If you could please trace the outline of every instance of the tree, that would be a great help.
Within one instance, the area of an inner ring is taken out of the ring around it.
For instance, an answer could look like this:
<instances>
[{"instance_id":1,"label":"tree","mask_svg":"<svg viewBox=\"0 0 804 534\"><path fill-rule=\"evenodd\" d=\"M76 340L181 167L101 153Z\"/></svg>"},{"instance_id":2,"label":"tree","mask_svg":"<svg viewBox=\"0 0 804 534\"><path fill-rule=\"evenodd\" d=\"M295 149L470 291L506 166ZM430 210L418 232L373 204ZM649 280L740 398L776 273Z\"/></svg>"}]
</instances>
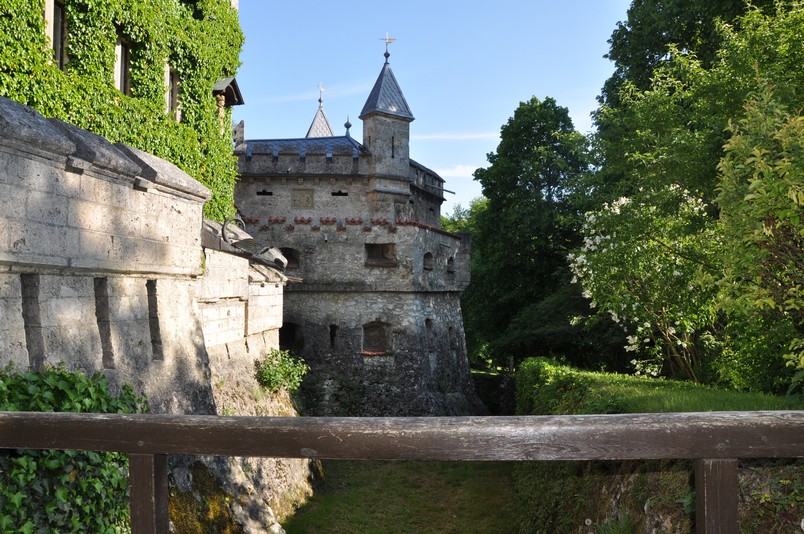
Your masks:
<instances>
[{"instance_id":1,"label":"tree","mask_svg":"<svg viewBox=\"0 0 804 534\"><path fill-rule=\"evenodd\" d=\"M766 86L746 103L746 117L731 126L732 135L725 147L725 155L719 166L720 175L718 203L721 207L721 225L723 233L725 274L721 282L724 304L729 310L774 325L769 335L787 337L788 362L800 370L796 379L804 379L804 117L792 115L774 99L772 90ZM772 316L776 320L768 321L766 315Z\"/></svg>"},{"instance_id":2,"label":"tree","mask_svg":"<svg viewBox=\"0 0 804 534\"><path fill-rule=\"evenodd\" d=\"M575 258L575 272L584 288L606 312L623 318L623 303L632 307L624 318L634 337L628 347L647 359L661 357L666 366L692 378L707 378L697 370L713 369L722 381L775 391L782 348L794 343L788 320L766 314L747 313L752 284L738 283L734 275L737 259L748 250L759 272L780 274L780 255L760 255L755 249L773 244L745 241L748 234L725 226L732 214L750 214L733 220L748 220L759 215L748 196L740 192L752 176L766 168L776 168L785 157L777 139L773 152L758 125L763 121L773 123L772 113L746 128L756 134L748 146L761 152L750 156L733 138L726 153L723 147L729 139L728 124L740 124L757 87L772 86L776 105L799 110L804 99L804 75L798 66L804 62L804 48L799 45L804 25L804 8L800 2L778 5L774 15L749 10L734 27L719 25L722 46L711 66L683 50L671 49L671 56L653 73L651 86L645 91L628 81L618 91L618 106L602 106L596 117L601 127L597 140L604 161L602 171L587 183L602 206L584 228L585 245ZM726 195L718 187L726 168L742 187L727 186L734 194ZM796 209L777 204L763 215L778 220L780 215ZM740 377L736 369L764 369L764 376ZM672 339L679 331L676 320L685 326L686 339ZM734 165L720 163L724 157L736 157ZM597 240L606 238L606 246L590 248ZM665 276L648 277L651 268ZM781 173L770 180L778 186ZM741 302L744 306L730 306L729 302ZM734 238L743 243L735 249ZM787 300L800 298L787 293Z\"/></svg>"},{"instance_id":3,"label":"tree","mask_svg":"<svg viewBox=\"0 0 804 534\"><path fill-rule=\"evenodd\" d=\"M565 258L569 250L578 245L581 217L575 183L589 168L586 139L574 129L566 108L559 107L553 98L534 99L520 103L513 116L501 129L501 141L496 152L488 155L489 167L478 169L474 178L481 183L486 201L472 213L473 245L472 283L465 293L464 304L468 332L475 338L469 347L476 352L485 346L493 360L503 364L535 354L580 354L578 328L570 324L570 317L589 311L579 290L569 284L571 276Z\"/></svg>"},{"instance_id":4,"label":"tree","mask_svg":"<svg viewBox=\"0 0 804 534\"><path fill-rule=\"evenodd\" d=\"M702 62L704 68L709 68L716 60L722 41L722 34L717 27L718 20L730 23L735 21L749 9L749 4L744 0L634 0L628 10L626 22L619 22L610 39L610 50L607 57L615 62L615 71L604 86L600 101L610 106L618 106L618 91L627 80L640 90L649 90L655 69L668 61L671 55L671 46L683 53L694 53ZM751 5L758 8L771 4L772 0L754 0Z\"/></svg>"}]
</instances>

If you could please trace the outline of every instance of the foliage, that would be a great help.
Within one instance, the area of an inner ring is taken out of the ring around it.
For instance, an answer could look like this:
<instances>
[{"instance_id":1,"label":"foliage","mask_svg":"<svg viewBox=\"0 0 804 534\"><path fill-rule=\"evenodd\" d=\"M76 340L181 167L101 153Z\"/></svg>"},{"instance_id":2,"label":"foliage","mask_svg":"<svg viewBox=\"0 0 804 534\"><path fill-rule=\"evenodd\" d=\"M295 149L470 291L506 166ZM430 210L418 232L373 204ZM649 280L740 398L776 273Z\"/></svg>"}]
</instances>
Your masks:
<instances>
[{"instance_id":1,"label":"foliage","mask_svg":"<svg viewBox=\"0 0 804 534\"><path fill-rule=\"evenodd\" d=\"M804 7L800 2L778 3L773 15L751 10L735 22L735 27L718 24L720 48L716 58L705 63L687 50L673 48L654 73L650 87L644 90L629 81L622 84L616 106L602 106L597 114L599 132L596 141L604 167L584 184L601 207L588 216L584 231L584 245L572 258L578 280L604 313L623 321L630 335L628 348L636 353L635 364L650 371L660 355L667 364L664 371L705 381L717 380L739 387L779 392L780 382L771 375L785 377L782 355L796 353L796 310L800 308L794 259L783 268L781 257L762 247L776 247L782 244L748 240L747 226L771 217L785 224L779 231L789 233L784 254L795 253L800 209L780 192L799 183L797 120L769 112L770 101L778 110L800 110L804 77L798 67L804 60L804 49L798 45L804 24ZM760 303L768 304L769 279L780 274L786 268L788 288L776 293L775 307L761 308ZM756 87L773 87L760 118L750 119ZM757 173L762 174L769 195L759 203L746 188ZM756 294L758 273L767 273L763 296ZM749 151L762 150L760 158Z\"/></svg>"},{"instance_id":2,"label":"foliage","mask_svg":"<svg viewBox=\"0 0 804 534\"><path fill-rule=\"evenodd\" d=\"M724 235L726 274L722 282L726 303L730 308L753 317L771 314L777 318L777 328L792 330L787 357L791 364L804 371L804 117L791 115L774 100L771 90L766 87L747 103L747 115L738 123L732 126L732 136L725 148L726 153L719 166L720 176L718 203L722 206L721 221Z\"/></svg>"},{"instance_id":3,"label":"foliage","mask_svg":"<svg viewBox=\"0 0 804 534\"><path fill-rule=\"evenodd\" d=\"M300 386L304 376L309 370L309 366L294 357L290 351L284 350L272 349L263 358L255 361L255 377L260 386L272 392L277 392L283 387L290 392L297 390Z\"/></svg>"},{"instance_id":4,"label":"foliage","mask_svg":"<svg viewBox=\"0 0 804 534\"><path fill-rule=\"evenodd\" d=\"M20 532L120 532L128 529L128 464L125 454L77 451L33 450L0 451L0 530L5 532L15 527ZM111 396L106 378L100 375L90 377L58 368L49 368L41 372L16 372L9 369L0 373L0 410L15 411L91 412L110 413L134 413L148 410L145 400L137 397L129 386L123 386L118 397Z\"/></svg>"},{"instance_id":5,"label":"foliage","mask_svg":"<svg viewBox=\"0 0 804 534\"><path fill-rule=\"evenodd\" d=\"M703 202L676 186L664 190L644 192L630 199L625 197L605 206L599 211L587 213L584 228L584 242L579 253L569 255L576 280L582 280L585 296L592 299L592 305L607 310L613 321L625 325L630 333L626 350L641 353L646 360L641 363L642 370L654 369L657 375L663 362L667 364L671 375L696 380L701 378L706 359L702 356L716 342L712 332L718 317L716 303L717 289L712 282L720 273L713 257L717 252L718 240L712 239L707 226L710 222Z\"/></svg>"},{"instance_id":6,"label":"foliage","mask_svg":"<svg viewBox=\"0 0 804 534\"><path fill-rule=\"evenodd\" d=\"M574 129L566 108L561 107L550 97L542 101L535 98L520 104L501 132L501 141L495 153L488 154L489 167L478 169L474 178L481 183L485 200L473 202L465 221L455 221L471 231L473 242L472 282L463 298L470 351L477 356L482 347L488 346L489 356L499 364L506 364L509 356L527 353L566 352L567 344L578 337L568 318L587 308L577 289L569 286L570 275L565 260L566 253L579 242L580 217L573 184L589 167L585 138ZM523 325L543 325L543 329L519 328ZM557 293L569 298L556 298Z\"/></svg>"},{"instance_id":7,"label":"foliage","mask_svg":"<svg viewBox=\"0 0 804 534\"><path fill-rule=\"evenodd\" d=\"M692 467L688 461L632 461L628 462L523 462L515 467L514 478L523 514L520 532L561 532L580 531L578 527L596 525L600 533L630 524L634 531L648 530L657 524L672 525L672 531L689 530L691 525L692 497L690 484ZM650 413L802 409L801 400L761 394L728 391L681 381L581 371L547 358L531 358L524 361L515 374L518 415L584 414L597 413ZM762 460L742 464L740 473L741 495L753 496L741 508L741 525L750 524L752 532L788 532L797 526L802 508L801 485L801 462L785 462L780 465L766 465Z\"/></svg>"},{"instance_id":8,"label":"foliage","mask_svg":"<svg viewBox=\"0 0 804 534\"><path fill-rule=\"evenodd\" d=\"M671 45L687 53L693 53L702 60L707 67L715 61L722 41L722 35L717 28L717 20L739 24L739 17L749 9L749 4L743 0L636 0L628 9L626 22L618 22L609 42L610 50L607 57L615 63L615 72L604 85L602 100L607 105L618 105L618 90L626 80L642 90L650 88L654 71L667 61ZM753 0L751 4L755 9L771 4L773 0Z\"/></svg>"},{"instance_id":9,"label":"foliage","mask_svg":"<svg viewBox=\"0 0 804 534\"><path fill-rule=\"evenodd\" d=\"M575 414L580 413L655 413L802 409L802 399L764 394L739 392L683 381L580 370L549 358L528 358L520 366L515 374L517 409L519 415Z\"/></svg>"},{"instance_id":10,"label":"foliage","mask_svg":"<svg viewBox=\"0 0 804 534\"><path fill-rule=\"evenodd\" d=\"M228 132L221 132L212 87L217 80L234 75L239 63L238 57L243 40L236 13L228 0L72 0L66 2L68 64L63 72L52 60L53 53L45 34L42 0L5 0L0 7L0 95L32 107L47 117L56 117L107 138L112 142L122 142L171 161L212 190L213 198L205 207L205 215L221 220L232 213L236 165ZM131 96L124 95L114 87L113 74L118 33L131 41ZM179 76L180 123L173 120L165 105L164 69L167 62Z\"/></svg>"}]
</instances>

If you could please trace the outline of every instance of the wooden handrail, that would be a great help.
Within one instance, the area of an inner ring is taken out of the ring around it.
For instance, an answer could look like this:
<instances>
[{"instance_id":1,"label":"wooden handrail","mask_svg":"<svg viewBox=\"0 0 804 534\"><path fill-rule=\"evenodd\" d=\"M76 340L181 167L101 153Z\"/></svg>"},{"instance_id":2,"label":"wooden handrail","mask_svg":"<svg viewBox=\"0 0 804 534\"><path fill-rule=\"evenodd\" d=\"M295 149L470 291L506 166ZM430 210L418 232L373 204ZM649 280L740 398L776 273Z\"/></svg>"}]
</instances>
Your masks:
<instances>
[{"instance_id":1,"label":"wooden handrail","mask_svg":"<svg viewBox=\"0 0 804 534\"><path fill-rule=\"evenodd\" d=\"M288 417L228 417L185 415L0 412L0 448L31 449L74 449L129 453L132 490L132 527L135 532L160 532L167 527L167 454L385 460L486 460L491 461L689 459L696 461L697 517L698 532L737 532L736 460L754 458L804 458L804 411L759 411L755 412L728 412L506 417L402 417L398 418Z\"/></svg>"}]
</instances>

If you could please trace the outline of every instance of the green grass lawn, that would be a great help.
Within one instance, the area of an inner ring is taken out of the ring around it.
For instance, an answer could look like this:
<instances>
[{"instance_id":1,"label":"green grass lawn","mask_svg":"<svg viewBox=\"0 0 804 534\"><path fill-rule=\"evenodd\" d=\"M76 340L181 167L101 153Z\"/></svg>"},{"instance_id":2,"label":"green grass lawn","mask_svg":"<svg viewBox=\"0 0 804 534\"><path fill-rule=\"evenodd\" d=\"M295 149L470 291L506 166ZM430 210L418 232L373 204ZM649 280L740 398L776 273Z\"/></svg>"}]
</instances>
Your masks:
<instances>
[{"instance_id":1,"label":"green grass lawn","mask_svg":"<svg viewBox=\"0 0 804 534\"><path fill-rule=\"evenodd\" d=\"M283 524L288 534L311 533L448 533L463 534L471 532L504 533L515 532L518 518L511 474L513 464L494 462L330 461L324 463L325 480L317 487L314 497Z\"/></svg>"}]
</instances>

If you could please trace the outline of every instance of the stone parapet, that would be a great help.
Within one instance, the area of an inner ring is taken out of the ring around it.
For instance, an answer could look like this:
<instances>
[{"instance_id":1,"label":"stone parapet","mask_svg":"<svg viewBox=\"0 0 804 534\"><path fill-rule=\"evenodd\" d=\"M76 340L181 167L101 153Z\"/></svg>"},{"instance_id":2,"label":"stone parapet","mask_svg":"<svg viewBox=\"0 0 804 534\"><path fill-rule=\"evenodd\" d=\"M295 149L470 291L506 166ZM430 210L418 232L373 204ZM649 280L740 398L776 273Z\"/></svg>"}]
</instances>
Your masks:
<instances>
[{"instance_id":1,"label":"stone parapet","mask_svg":"<svg viewBox=\"0 0 804 534\"><path fill-rule=\"evenodd\" d=\"M94 272L168 276L198 276L202 271L200 232L203 203L210 198L210 191L172 164L124 145L113 145L101 137L54 119L45 119L34 110L0 97L0 268L10 271Z\"/></svg>"}]
</instances>

